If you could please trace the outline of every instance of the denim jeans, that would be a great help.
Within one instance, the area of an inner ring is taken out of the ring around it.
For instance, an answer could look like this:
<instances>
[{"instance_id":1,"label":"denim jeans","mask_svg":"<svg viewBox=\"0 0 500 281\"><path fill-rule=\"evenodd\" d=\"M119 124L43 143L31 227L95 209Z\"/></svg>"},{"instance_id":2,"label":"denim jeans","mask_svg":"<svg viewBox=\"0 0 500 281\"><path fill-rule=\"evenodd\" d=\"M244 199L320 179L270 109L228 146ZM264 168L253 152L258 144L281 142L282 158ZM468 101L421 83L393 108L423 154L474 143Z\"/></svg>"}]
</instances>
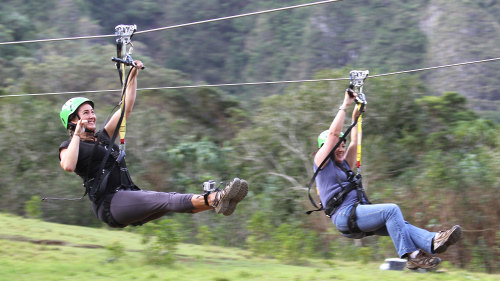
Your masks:
<instances>
[{"instance_id":1,"label":"denim jeans","mask_svg":"<svg viewBox=\"0 0 500 281\"><path fill-rule=\"evenodd\" d=\"M390 236L400 257L419 249L431 253L432 240L436 233L425 230L414 226L405 221L398 205L394 204L372 204L370 205L358 205L356 211L358 227L365 232L373 232L377 235L384 236ZM352 206L348 206L338 211L334 223L339 231L348 231L347 222ZM350 234L345 236L351 238L361 238Z\"/></svg>"}]
</instances>

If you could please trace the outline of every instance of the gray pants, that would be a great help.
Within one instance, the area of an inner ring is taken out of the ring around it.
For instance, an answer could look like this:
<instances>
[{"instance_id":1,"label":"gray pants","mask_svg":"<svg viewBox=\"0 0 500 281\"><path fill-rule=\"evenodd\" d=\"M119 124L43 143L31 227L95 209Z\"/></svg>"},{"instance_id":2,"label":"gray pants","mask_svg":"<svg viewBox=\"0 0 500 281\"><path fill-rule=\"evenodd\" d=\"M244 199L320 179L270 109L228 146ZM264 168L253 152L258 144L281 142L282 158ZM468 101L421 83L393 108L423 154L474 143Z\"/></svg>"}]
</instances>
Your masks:
<instances>
[{"instance_id":1,"label":"gray pants","mask_svg":"<svg viewBox=\"0 0 500 281\"><path fill-rule=\"evenodd\" d=\"M164 192L146 191L140 190L138 191L118 190L112 198L110 208L111 213L115 221L123 225L140 225L159 218L170 212L191 213L194 208L191 202L192 194L181 194L173 192ZM100 207L97 215L102 222L103 216L104 208Z\"/></svg>"}]
</instances>

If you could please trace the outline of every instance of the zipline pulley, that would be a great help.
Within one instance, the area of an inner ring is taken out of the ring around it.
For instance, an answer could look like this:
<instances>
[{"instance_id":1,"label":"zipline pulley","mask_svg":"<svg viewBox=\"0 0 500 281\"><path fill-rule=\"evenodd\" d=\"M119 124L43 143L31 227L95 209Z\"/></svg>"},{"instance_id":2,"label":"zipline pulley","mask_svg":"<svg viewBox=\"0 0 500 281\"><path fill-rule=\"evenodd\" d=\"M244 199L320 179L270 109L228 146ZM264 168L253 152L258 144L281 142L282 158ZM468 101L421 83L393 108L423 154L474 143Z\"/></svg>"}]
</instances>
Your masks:
<instances>
[{"instance_id":1,"label":"zipline pulley","mask_svg":"<svg viewBox=\"0 0 500 281\"><path fill-rule=\"evenodd\" d=\"M352 70L350 73L350 88L357 92L356 102L358 107L359 115L357 122L358 122L357 130L357 134L358 142L357 147L356 166L358 174L362 173L361 172L361 155L362 149L361 145L362 135L362 116L365 109L366 103L367 105L366 97L363 91L364 82L370 72L367 70L360 71L358 70Z\"/></svg>"},{"instance_id":2,"label":"zipline pulley","mask_svg":"<svg viewBox=\"0 0 500 281\"><path fill-rule=\"evenodd\" d=\"M364 81L368 76L369 72L369 70L365 70L361 71L357 70L353 70L351 71L350 72L350 89L354 90L358 95L357 94L356 103L359 104L366 104L366 99L365 95L363 91Z\"/></svg>"},{"instance_id":3,"label":"zipline pulley","mask_svg":"<svg viewBox=\"0 0 500 281\"><path fill-rule=\"evenodd\" d=\"M133 49L133 45L131 39L137 29L137 25L119 25L115 27L115 31L117 47L117 57L113 57L112 60L117 63L117 67L120 71L120 64L127 66L136 66L132 57L131 56ZM121 74L119 78L122 78ZM141 68L144 69L144 67Z\"/></svg>"}]
</instances>

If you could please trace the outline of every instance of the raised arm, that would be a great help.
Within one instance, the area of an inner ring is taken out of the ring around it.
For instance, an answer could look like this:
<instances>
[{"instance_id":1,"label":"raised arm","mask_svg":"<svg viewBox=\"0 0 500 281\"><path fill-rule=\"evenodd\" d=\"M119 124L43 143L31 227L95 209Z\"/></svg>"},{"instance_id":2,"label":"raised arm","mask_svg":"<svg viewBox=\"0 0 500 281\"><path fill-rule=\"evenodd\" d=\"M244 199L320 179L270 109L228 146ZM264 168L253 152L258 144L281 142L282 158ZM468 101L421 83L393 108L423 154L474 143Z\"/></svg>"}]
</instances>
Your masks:
<instances>
[{"instance_id":1,"label":"raised arm","mask_svg":"<svg viewBox=\"0 0 500 281\"><path fill-rule=\"evenodd\" d=\"M137 82L138 70L141 69L143 65L141 61L135 60L136 66L132 68L128 79L126 91L125 106L125 113L124 118L128 118L132 110L135 103L137 86ZM121 115L121 109L116 111L105 126L105 129L108 133L108 135L112 136L115 130Z\"/></svg>"},{"instance_id":2,"label":"raised arm","mask_svg":"<svg viewBox=\"0 0 500 281\"><path fill-rule=\"evenodd\" d=\"M323 146L319 149L314 158L314 162L318 167L322 162L328 155L335 145L339 140L341 131L344 124L345 117L347 108L352 104L356 97L355 92L352 97L351 97L347 91L345 93L344 100L338 111L335 116L335 117L330 126L329 130L329 134Z\"/></svg>"}]
</instances>

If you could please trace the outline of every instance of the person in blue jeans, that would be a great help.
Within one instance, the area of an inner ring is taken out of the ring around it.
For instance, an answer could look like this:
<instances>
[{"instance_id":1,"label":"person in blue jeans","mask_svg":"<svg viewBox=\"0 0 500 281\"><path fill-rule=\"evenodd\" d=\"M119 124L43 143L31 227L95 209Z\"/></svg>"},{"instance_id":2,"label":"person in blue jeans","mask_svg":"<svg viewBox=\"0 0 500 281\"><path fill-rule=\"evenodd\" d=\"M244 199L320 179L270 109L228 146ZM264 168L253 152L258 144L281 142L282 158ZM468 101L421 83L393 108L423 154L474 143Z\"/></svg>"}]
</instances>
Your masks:
<instances>
[{"instance_id":1,"label":"person in blue jeans","mask_svg":"<svg viewBox=\"0 0 500 281\"><path fill-rule=\"evenodd\" d=\"M351 168L355 166L358 146L357 124L350 132L350 145L346 147L345 138L331 157L323 166L318 168L343 136L341 131L343 126L348 107L353 103L357 95L351 91L346 91L343 102L335 116L330 128L319 135L318 144L319 149L314 156L314 171L320 169L316 178L316 182L322 206L328 206L333 197L338 198L342 191L346 191L340 198L334 210L329 214L334 225L346 237L358 239L368 235L390 236L400 257L408 259L407 268L412 269L432 269L437 267L441 261L435 254L443 253L451 245L457 242L461 235L461 227L457 225L446 231L432 232L415 226L406 222L398 205L394 204L370 204L365 194L354 189L349 192L347 188L351 182L349 177L352 173ZM351 115L353 123L360 113L356 105ZM348 222L352 215L356 215L354 220L357 224L357 228L353 228Z\"/></svg>"}]
</instances>

